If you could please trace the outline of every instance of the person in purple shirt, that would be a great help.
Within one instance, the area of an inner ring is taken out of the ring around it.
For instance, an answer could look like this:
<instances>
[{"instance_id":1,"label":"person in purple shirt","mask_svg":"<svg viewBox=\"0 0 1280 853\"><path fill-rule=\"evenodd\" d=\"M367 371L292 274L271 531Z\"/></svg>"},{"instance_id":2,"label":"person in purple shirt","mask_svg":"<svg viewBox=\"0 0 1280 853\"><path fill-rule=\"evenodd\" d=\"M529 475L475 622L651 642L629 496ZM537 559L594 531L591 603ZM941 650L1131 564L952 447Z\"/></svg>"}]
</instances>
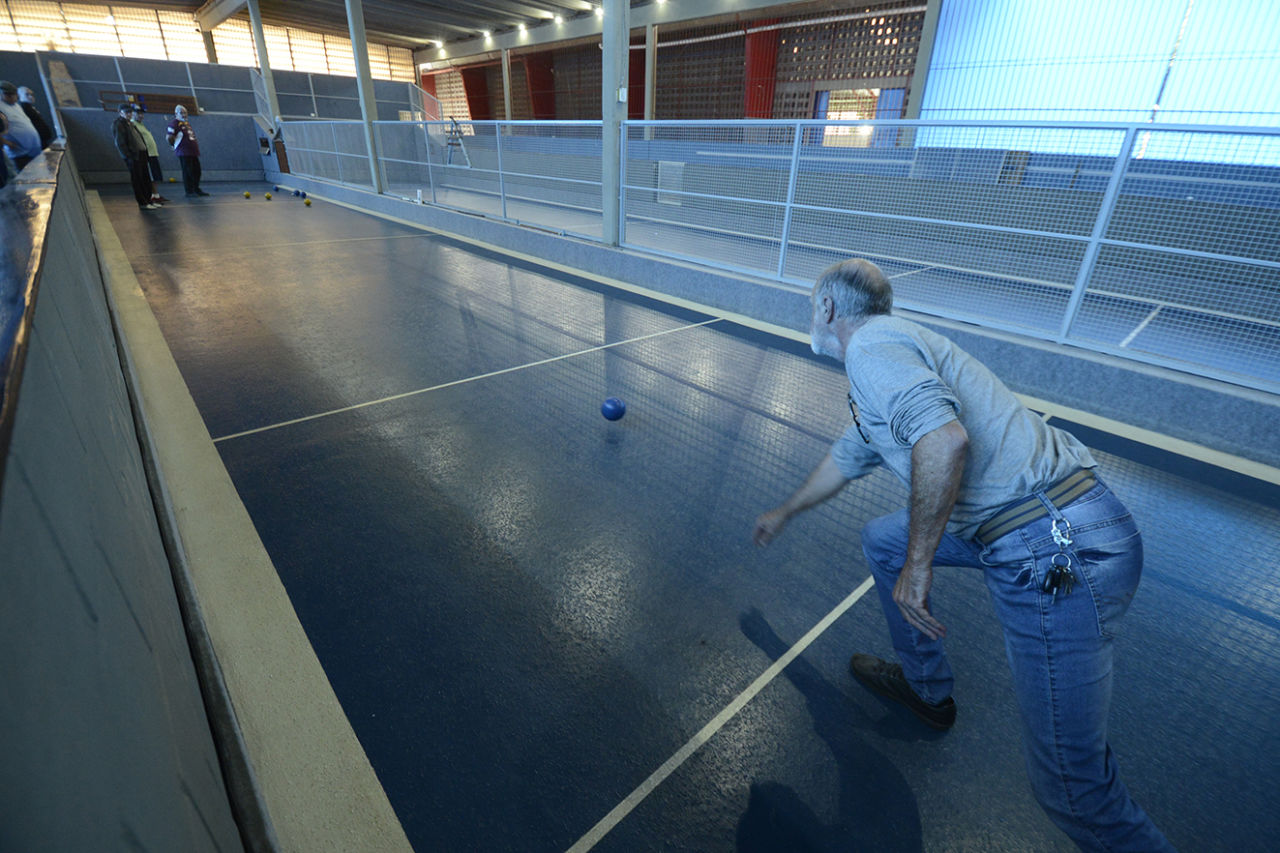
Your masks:
<instances>
[{"instance_id":1,"label":"person in purple shirt","mask_svg":"<svg viewBox=\"0 0 1280 853\"><path fill-rule=\"evenodd\" d=\"M166 132L166 138L178 157L182 171L186 198L190 198L210 195L200 188L201 167L199 158L200 154L199 145L195 134L187 120L188 112L184 106L178 104L174 113L174 119L169 122Z\"/></svg>"}]
</instances>

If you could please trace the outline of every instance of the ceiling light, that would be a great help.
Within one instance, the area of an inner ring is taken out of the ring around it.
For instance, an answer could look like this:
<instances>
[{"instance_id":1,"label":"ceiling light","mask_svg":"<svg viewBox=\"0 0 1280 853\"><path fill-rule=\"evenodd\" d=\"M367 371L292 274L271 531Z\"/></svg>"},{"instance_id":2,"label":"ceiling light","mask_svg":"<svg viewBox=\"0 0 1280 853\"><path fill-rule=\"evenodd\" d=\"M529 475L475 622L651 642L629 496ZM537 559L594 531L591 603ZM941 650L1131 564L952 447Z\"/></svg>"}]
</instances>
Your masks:
<instances>
[{"instance_id":1,"label":"ceiling light","mask_svg":"<svg viewBox=\"0 0 1280 853\"><path fill-rule=\"evenodd\" d=\"M556 14L554 17L554 22L557 24L562 24L564 19L563 19L562 15Z\"/></svg>"},{"instance_id":2,"label":"ceiling light","mask_svg":"<svg viewBox=\"0 0 1280 853\"><path fill-rule=\"evenodd\" d=\"M603 17L604 12L602 6L595 6L594 10L596 17Z\"/></svg>"},{"instance_id":3,"label":"ceiling light","mask_svg":"<svg viewBox=\"0 0 1280 853\"><path fill-rule=\"evenodd\" d=\"M526 33L527 31L526 26L524 23L520 23L518 27L519 32L522 33Z\"/></svg>"}]
</instances>

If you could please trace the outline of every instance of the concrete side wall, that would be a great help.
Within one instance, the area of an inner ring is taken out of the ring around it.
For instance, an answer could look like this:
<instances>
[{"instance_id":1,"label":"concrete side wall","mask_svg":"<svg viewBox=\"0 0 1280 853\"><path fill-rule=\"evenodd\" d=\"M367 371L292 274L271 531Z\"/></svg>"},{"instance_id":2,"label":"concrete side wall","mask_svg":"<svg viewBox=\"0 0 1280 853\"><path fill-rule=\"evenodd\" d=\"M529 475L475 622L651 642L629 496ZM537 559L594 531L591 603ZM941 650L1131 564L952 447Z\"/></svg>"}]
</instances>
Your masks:
<instances>
[{"instance_id":1,"label":"concrete side wall","mask_svg":"<svg viewBox=\"0 0 1280 853\"><path fill-rule=\"evenodd\" d=\"M56 190L50 182L34 192L18 185L11 203L26 203L33 222L49 217L45 259L0 496L0 728L5 752L0 767L0 850L120 850L229 851L242 849L202 700L145 472L81 189L70 163L63 161Z\"/></svg>"},{"instance_id":2,"label":"concrete side wall","mask_svg":"<svg viewBox=\"0 0 1280 853\"><path fill-rule=\"evenodd\" d=\"M1129 362L1069 347L922 316L914 317L953 339L993 369L1016 392L1274 467L1280 467L1280 397ZM470 215L268 170L267 180L326 199L397 218L594 277L602 277L796 331L808 331L810 312L808 289L762 279L741 277L693 264L686 264Z\"/></svg>"},{"instance_id":3,"label":"concrete side wall","mask_svg":"<svg viewBox=\"0 0 1280 853\"><path fill-rule=\"evenodd\" d=\"M259 130L252 117L245 115L205 115L191 117L190 121L200 145L203 180L263 180L265 160L259 145ZM68 145L86 182L128 182L129 176L114 145L111 125L117 115L100 109L63 108L60 112L67 133ZM165 178L177 178L177 191L181 191L181 169L176 156L165 142L165 129L172 116L147 114L142 121L157 141L158 155Z\"/></svg>"}]
</instances>

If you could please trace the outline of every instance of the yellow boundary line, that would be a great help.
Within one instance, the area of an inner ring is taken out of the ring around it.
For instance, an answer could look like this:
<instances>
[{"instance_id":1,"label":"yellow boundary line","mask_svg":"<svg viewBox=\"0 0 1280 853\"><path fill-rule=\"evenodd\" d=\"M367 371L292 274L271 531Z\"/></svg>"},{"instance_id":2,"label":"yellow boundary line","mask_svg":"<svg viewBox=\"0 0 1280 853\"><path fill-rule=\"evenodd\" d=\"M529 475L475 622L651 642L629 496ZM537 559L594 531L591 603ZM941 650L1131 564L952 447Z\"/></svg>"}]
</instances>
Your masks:
<instances>
[{"instance_id":1,"label":"yellow boundary line","mask_svg":"<svg viewBox=\"0 0 1280 853\"><path fill-rule=\"evenodd\" d=\"M732 312L726 312L692 301L534 256L353 204L316 195L308 190L308 197L494 252L658 301L707 314L783 338L804 343L810 342L808 334ZM1017 394L1025 405L1049 416L1071 421L1162 450L1252 477L1271 484L1280 485L1280 469L1190 442L1027 395ZM763 286L777 286L761 280Z\"/></svg>"}]
</instances>

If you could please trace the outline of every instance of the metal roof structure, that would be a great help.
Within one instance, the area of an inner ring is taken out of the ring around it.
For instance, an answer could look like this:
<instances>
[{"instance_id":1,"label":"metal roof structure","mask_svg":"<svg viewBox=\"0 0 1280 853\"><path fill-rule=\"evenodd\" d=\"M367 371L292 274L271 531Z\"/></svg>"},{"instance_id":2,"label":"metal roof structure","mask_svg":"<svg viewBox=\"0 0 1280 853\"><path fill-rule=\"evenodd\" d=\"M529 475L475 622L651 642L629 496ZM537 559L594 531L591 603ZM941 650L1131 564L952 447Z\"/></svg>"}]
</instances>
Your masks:
<instances>
[{"instance_id":1,"label":"metal roof structure","mask_svg":"<svg viewBox=\"0 0 1280 853\"><path fill-rule=\"evenodd\" d=\"M602 27L597 11L603 0L361 0L366 35L370 41L414 50L416 62L480 54L501 49L516 49L600 34ZM630 21L632 28L653 24L744 15L746 19L761 16L765 10L795 5L777 0L630 0ZM256 0L265 26L286 26L335 35L348 35L347 0ZM193 13L202 30L210 30L229 17L248 18L248 0L155 0L125 4ZM882 5L882 0L871 0L870 6Z\"/></svg>"}]
</instances>

